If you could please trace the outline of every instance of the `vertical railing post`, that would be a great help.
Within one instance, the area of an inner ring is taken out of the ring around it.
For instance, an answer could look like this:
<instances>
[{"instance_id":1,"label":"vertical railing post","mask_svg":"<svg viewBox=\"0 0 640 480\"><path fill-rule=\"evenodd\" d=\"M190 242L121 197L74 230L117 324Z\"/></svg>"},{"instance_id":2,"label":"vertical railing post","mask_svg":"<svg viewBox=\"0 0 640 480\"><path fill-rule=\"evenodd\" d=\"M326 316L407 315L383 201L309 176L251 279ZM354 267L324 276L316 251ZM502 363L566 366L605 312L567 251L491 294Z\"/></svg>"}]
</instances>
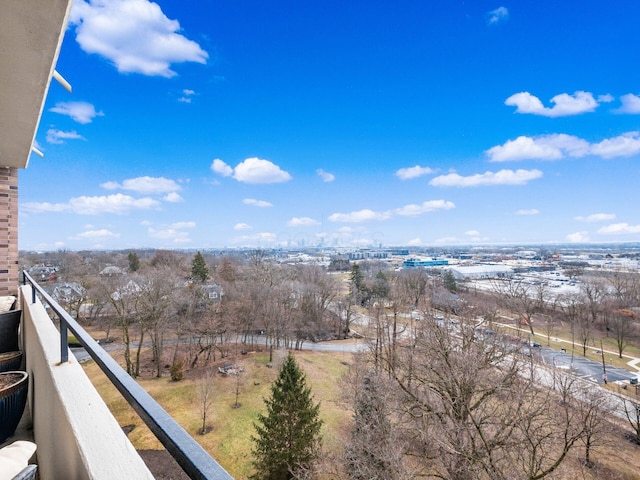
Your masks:
<instances>
[{"instance_id":1,"label":"vertical railing post","mask_svg":"<svg viewBox=\"0 0 640 480\"><path fill-rule=\"evenodd\" d=\"M59 316L60 322L60 351L61 363L68 363L68 331L66 322Z\"/></svg>"}]
</instances>

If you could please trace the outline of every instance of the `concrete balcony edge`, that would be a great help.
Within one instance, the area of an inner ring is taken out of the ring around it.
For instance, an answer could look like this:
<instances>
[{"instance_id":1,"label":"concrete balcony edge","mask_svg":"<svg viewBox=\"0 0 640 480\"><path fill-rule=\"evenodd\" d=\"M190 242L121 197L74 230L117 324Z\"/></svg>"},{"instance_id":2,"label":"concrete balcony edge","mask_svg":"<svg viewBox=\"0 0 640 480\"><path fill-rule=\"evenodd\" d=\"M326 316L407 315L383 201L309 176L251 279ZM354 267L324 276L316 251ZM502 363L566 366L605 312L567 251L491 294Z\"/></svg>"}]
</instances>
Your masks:
<instances>
[{"instance_id":1,"label":"concrete balcony edge","mask_svg":"<svg viewBox=\"0 0 640 480\"><path fill-rule=\"evenodd\" d=\"M26 370L30 373L29 406L33 424L34 440L38 447L37 453L40 479L44 480L64 478L68 480L81 479L110 480L118 478L154 479L153 475L146 466L73 355L69 352L69 362L60 365L59 334L39 300L31 304L31 286L21 286L19 304L22 309L23 349L26 355Z\"/></svg>"}]
</instances>

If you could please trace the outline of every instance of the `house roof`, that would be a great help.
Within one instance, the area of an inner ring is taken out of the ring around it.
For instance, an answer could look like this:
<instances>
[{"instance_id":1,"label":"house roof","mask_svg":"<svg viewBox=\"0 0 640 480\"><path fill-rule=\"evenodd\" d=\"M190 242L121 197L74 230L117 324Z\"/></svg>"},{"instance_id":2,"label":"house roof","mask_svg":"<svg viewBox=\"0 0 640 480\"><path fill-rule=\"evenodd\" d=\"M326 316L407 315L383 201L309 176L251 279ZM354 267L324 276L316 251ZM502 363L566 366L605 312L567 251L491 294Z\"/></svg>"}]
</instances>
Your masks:
<instances>
[{"instance_id":1,"label":"house roof","mask_svg":"<svg viewBox=\"0 0 640 480\"><path fill-rule=\"evenodd\" d=\"M24 169L27 165L52 75L54 71L72 3L72 0L1 0L0 5L0 93L2 97L2 108L0 108L0 131L2 135L0 142L0 166Z\"/></svg>"}]
</instances>

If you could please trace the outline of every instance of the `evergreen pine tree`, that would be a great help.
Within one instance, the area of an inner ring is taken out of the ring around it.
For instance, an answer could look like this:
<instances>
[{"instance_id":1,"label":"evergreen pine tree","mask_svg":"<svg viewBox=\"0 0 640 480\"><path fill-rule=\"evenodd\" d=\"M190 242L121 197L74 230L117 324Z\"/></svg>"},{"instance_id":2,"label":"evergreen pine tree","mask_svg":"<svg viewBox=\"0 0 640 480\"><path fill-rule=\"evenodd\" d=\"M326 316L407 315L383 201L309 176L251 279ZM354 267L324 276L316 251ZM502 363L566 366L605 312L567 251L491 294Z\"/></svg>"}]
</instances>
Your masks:
<instances>
[{"instance_id":1,"label":"evergreen pine tree","mask_svg":"<svg viewBox=\"0 0 640 480\"><path fill-rule=\"evenodd\" d=\"M204 257L199 250L194 257L192 261L192 277L199 282L204 283L208 279L209 275L208 269Z\"/></svg>"},{"instance_id":2,"label":"evergreen pine tree","mask_svg":"<svg viewBox=\"0 0 640 480\"><path fill-rule=\"evenodd\" d=\"M135 272L139 269L140 265L140 261L138 256L136 252L131 252L128 254L129 270L131 272Z\"/></svg>"},{"instance_id":3,"label":"evergreen pine tree","mask_svg":"<svg viewBox=\"0 0 640 480\"><path fill-rule=\"evenodd\" d=\"M294 478L296 471L309 468L319 452L322 421L319 417L320 403L314 404L311 394L311 390L306 384L306 377L297 364L293 355L289 353L272 388L271 397L264 400L267 410L266 415L258 414L258 423L254 424L257 435L252 437L255 473L251 478L255 480L286 480Z\"/></svg>"}]
</instances>

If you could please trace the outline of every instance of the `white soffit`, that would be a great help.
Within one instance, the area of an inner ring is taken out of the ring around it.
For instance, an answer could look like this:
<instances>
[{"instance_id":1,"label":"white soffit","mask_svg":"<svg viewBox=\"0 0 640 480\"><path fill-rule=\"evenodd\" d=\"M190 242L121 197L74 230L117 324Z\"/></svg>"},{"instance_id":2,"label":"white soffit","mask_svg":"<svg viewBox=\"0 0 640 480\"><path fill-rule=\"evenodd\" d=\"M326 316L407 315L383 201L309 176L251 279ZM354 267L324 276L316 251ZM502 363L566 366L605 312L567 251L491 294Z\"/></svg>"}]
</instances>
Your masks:
<instances>
[{"instance_id":1,"label":"white soffit","mask_svg":"<svg viewBox=\"0 0 640 480\"><path fill-rule=\"evenodd\" d=\"M26 168L49 86L53 73L66 27L72 0L0 0L0 167Z\"/></svg>"}]
</instances>

